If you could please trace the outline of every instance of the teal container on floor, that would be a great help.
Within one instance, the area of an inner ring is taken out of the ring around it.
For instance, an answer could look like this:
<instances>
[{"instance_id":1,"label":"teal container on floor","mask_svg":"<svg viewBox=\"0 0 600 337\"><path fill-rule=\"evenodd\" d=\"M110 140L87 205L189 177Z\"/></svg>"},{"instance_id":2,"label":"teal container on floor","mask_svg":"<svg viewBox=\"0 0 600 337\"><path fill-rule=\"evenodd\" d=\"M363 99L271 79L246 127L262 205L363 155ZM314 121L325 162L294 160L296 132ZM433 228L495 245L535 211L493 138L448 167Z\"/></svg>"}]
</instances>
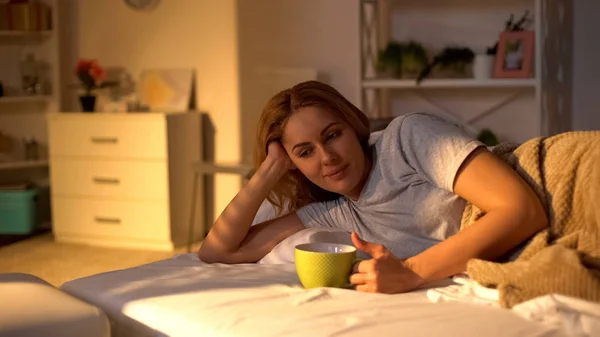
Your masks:
<instances>
[{"instance_id":1,"label":"teal container on floor","mask_svg":"<svg viewBox=\"0 0 600 337\"><path fill-rule=\"evenodd\" d=\"M37 190L32 189L28 190L6 191L0 191L0 234L12 234L23 235L30 234L37 228L36 208Z\"/></svg>"}]
</instances>

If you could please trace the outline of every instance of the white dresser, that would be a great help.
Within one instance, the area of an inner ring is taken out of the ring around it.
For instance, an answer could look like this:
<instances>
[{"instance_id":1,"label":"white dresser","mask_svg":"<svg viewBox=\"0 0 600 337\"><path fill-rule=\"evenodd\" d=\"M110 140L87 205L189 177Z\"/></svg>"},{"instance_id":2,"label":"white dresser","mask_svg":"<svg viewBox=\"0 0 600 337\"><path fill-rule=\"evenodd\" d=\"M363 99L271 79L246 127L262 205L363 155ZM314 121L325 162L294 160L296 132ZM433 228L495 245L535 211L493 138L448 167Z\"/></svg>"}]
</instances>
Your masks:
<instances>
[{"instance_id":1,"label":"white dresser","mask_svg":"<svg viewBox=\"0 0 600 337\"><path fill-rule=\"evenodd\" d=\"M188 243L193 177L192 164L202 159L202 113L139 113L135 114L83 113L53 113L48 115L50 167L53 222L53 233L57 241L116 247L124 247L163 250L170 250ZM197 230L198 239L201 233Z\"/></svg>"}]
</instances>

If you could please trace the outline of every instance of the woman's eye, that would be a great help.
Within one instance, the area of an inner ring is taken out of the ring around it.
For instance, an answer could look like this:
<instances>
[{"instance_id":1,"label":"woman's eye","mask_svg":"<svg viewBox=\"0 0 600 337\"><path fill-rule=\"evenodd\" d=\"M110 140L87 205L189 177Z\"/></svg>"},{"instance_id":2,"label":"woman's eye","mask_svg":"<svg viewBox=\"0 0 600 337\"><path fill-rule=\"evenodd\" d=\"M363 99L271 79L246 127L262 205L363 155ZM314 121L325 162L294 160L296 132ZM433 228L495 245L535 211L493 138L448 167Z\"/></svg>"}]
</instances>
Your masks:
<instances>
[{"instance_id":1,"label":"woman's eye","mask_svg":"<svg viewBox=\"0 0 600 337\"><path fill-rule=\"evenodd\" d=\"M331 133L327 136L327 140L330 140L335 138L339 136L339 132L335 131L337 132L333 132Z\"/></svg>"},{"instance_id":2,"label":"woman's eye","mask_svg":"<svg viewBox=\"0 0 600 337\"><path fill-rule=\"evenodd\" d=\"M312 150L308 149L306 150L304 150L299 153L299 157L301 157L301 158L309 156L312 152Z\"/></svg>"}]
</instances>

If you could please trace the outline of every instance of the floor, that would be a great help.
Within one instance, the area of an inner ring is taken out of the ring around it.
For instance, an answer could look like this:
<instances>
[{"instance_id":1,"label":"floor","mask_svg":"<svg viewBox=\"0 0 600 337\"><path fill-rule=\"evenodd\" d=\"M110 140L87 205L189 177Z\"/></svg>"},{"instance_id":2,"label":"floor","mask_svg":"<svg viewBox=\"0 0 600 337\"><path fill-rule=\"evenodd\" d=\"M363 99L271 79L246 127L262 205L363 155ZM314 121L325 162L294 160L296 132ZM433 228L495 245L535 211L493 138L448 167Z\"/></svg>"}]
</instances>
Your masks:
<instances>
[{"instance_id":1,"label":"floor","mask_svg":"<svg viewBox=\"0 0 600 337\"><path fill-rule=\"evenodd\" d=\"M0 248L0 272L17 272L35 275L58 287L67 281L103 272L128 268L169 258L178 253L186 253L185 248L178 249L174 252L147 251L127 249L118 249L94 247L85 245L56 243L51 233L47 233L29 239L11 244Z\"/></svg>"}]
</instances>

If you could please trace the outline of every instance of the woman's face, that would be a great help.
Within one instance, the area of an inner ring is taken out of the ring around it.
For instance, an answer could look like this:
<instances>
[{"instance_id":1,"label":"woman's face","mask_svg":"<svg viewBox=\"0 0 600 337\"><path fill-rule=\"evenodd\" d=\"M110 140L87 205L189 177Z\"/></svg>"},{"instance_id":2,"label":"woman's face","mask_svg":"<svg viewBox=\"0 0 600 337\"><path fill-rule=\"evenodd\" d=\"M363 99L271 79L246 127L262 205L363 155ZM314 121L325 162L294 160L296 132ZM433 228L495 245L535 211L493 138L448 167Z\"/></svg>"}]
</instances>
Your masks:
<instances>
[{"instance_id":1,"label":"woman's face","mask_svg":"<svg viewBox=\"0 0 600 337\"><path fill-rule=\"evenodd\" d=\"M318 186L329 191L347 196L357 200L363 187L366 174L366 164L365 155L355 132L350 126L321 107L304 107L295 112L289 119L283 131L282 144L295 166L311 181Z\"/></svg>"}]
</instances>

